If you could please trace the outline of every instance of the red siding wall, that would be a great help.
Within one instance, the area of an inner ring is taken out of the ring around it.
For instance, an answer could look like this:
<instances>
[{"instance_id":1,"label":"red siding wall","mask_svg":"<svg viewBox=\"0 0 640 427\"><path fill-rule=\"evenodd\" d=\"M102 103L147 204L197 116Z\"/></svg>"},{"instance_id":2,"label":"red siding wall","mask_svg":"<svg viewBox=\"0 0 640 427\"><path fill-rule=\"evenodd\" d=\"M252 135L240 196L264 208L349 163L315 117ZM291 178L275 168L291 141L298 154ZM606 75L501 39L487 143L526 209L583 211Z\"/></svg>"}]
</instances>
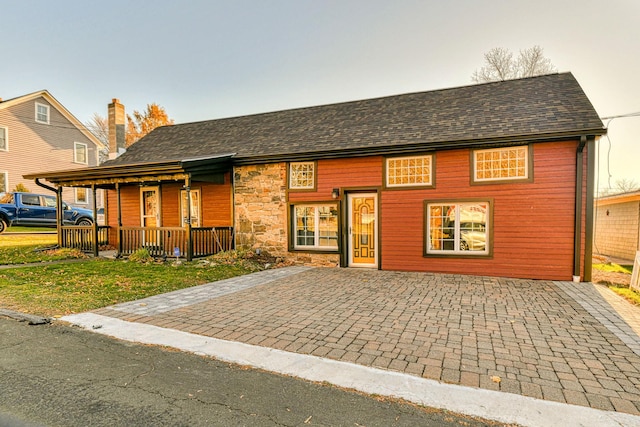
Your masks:
<instances>
[{"instance_id":1,"label":"red siding wall","mask_svg":"<svg viewBox=\"0 0 640 427\"><path fill-rule=\"evenodd\" d=\"M339 188L378 187L382 185L383 163L383 158L379 156L372 157L345 159L321 160L317 162L317 186L316 191L289 192L288 197L290 202L313 201L324 201L331 200L331 195L333 188Z\"/></svg>"},{"instance_id":2,"label":"red siding wall","mask_svg":"<svg viewBox=\"0 0 640 427\"><path fill-rule=\"evenodd\" d=\"M410 190L381 190L380 202L381 228L381 268L387 270L400 270L561 280L571 280L573 273L573 262L576 150L578 142L535 143L533 150L533 182L475 185L470 185L470 153L468 149L436 152L435 188ZM454 200L463 198L493 199L493 225L492 242L493 256L489 258L424 257L424 200ZM317 167L317 192L289 192L289 202L331 200L332 188L359 187L381 187L383 178L383 157L376 157L352 159L320 160Z\"/></svg>"},{"instance_id":3,"label":"red siding wall","mask_svg":"<svg viewBox=\"0 0 640 427\"><path fill-rule=\"evenodd\" d=\"M470 159L469 150L444 151L436 153L436 185L434 189L414 191L387 191L382 194L382 252L384 269L391 269L546 279L557 279L570 280L573 272L573 239L575 199L575 161L576 143L548 143L535 145L533 150L534 168L534 181L530 183L469 185ZM493 200L493 257L489 259L483 258L438 258L422 256L424 243L423 200L453 199L457 198L484 198Z\"/></svg>"},{"instance_id":4,"label":"red siding wall","mask_svg":"<svg viewBox=\"0 0 640 427\"><path fill-rule=\"evenodd\" d=\"M192 189L200 189L202 198L201 202L204 227L225 226L232 226L232 190L229 173L226 173L224 184L215 184L203 182L193 182ZM179 227L181 224L179 211L180 207L180 192L184 183L165 183L160 185L162 210L161 217L161 226L166 227ZM121 199L122 225L130 227L141 227L140 212L140 185L121 186ZM117 196L115 190L108 190L107 195L107 222L110 227L110 242L116 242L117 212Z\"/></svg>"}]
</instances>

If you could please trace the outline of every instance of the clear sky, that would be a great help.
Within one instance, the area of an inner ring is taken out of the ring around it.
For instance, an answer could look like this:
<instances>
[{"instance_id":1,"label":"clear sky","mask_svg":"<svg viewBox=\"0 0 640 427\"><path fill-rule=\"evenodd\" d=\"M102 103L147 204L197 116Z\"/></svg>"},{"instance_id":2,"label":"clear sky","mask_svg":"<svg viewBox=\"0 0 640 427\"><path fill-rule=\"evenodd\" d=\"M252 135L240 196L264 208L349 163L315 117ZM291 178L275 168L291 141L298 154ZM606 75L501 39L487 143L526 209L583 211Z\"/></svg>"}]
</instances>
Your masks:
<instances>
[{"instance_id":1,"label":"clear sky","mask_svg":"<svg viewBox=\"0 0 640 427\"><path fill-rule=\"evenodd\" d=\"M145 1L127 0L93 1L73 0L0 0L0 97L7 99L46 89L79 119L86 123L96 112L104 116L111 98L119 98L128 111L143 110L148 103L158 102L177 123L181 123L404 93L469 85L473 71L483 65L483 54L494 47L503 47L516 52L539 44L560 72L572 71L601 117L640 112L640 1L636 0L387 0L226 0ZM609 137L600 141L600 188L624 178L640 182L640 117L613 120L609 124ZM612 176L608 180L607 162Z\"/></svg>"}]
</instances>

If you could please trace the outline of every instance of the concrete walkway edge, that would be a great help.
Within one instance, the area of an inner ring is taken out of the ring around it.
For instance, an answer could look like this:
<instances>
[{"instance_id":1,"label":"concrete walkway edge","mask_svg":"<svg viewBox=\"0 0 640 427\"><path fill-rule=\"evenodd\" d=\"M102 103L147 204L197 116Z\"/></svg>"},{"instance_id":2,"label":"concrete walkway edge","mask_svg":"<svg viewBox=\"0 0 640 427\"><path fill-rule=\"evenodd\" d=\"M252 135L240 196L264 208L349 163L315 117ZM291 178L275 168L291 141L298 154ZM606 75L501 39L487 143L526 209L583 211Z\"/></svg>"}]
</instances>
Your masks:
<instances>
[{"instance_id":1,"label":"concrete walkway edge","mask_svg":"<svg viewBox=\"0 0 640 427\"><path fill-rule=\"evenodd\" d=\"M400 398L418 404L506 423L514 423L524 426L640 426L640 417L618 412L607 411L549 401L513 394L444 383L411 375L308 355L299 354L237 342L222 340L150 325L130 322L91 313L83 313L63 317L59 319L88 330L127 341L166 346L232 363L249 366L316 382L324 382L370 394Z\"/></svg>"}]
</instances>

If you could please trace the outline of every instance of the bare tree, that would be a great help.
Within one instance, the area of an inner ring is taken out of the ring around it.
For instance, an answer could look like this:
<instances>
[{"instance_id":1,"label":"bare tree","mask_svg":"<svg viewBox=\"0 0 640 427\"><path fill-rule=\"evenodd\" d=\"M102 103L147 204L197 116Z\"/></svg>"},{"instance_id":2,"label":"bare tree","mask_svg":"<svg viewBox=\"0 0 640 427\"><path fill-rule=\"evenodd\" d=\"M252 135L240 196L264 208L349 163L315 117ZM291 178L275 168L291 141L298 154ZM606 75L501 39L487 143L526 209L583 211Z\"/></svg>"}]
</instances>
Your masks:
<instances>
[{"instance_id":1,"label":"bare tree","mask_svg":"<svg viewBox=\"0 0 640 427\"><path fill-rule=\"evenodd\" d=\"M556 67L551 63L550 59L546 58L541 47L536 45L530 48L520 51L518 57L514 59L513 53L504 48L494 48L484 54L485 61L485 65L478 70L474 71L471 78L475 83L481 83L529 77L557 72Z\"/></svg>"},{"instance_id":2,"label":"bare tree","mask_svg":"<svg viewBox=\"0 0 640 427\"><path fill-rule=\"evenodd\" d=\"M108 120L104 117L97 113L94 113L93 117L89 121L85 122L85 127L99 140L104 144L104 148L100 150L99 155L99 162L100 164L107 160L109 151L108 132Z\"/></svg>"},{"instance_id":3,"label":"bare tree","mask_svg":"<svg viewBox=\"0 0 640 427\"><path fill-rule=\"evenodd\" d=\"M599 191L599 197L601 197L613 195L633 192L640 191L640 185L633 179L622 178L616 180L613 187L606 188Z\"/></svg>"},{"instance_id":4,"label":"bare tree","mask_svg":"<svg viewBox=\"0 0 640 427\"><path fill-rule=\"evenodd\" d=\"M86 128L95 136L106 146L108 146L108 120L104 117L97 113L94 113L93 117L85 123Z\"/></svg>"},{"instance_id":5,"label":"bare tree","mask_svg":"<svg viewBox=\"0 0 640 427\"><path fill-rule=\"evenodd\" d=\"M633 179L622 178L615 181L615 187L612 189L613 193L623 193L632 192L640 190L640 185Z\"/></svg>"}]
</instances>

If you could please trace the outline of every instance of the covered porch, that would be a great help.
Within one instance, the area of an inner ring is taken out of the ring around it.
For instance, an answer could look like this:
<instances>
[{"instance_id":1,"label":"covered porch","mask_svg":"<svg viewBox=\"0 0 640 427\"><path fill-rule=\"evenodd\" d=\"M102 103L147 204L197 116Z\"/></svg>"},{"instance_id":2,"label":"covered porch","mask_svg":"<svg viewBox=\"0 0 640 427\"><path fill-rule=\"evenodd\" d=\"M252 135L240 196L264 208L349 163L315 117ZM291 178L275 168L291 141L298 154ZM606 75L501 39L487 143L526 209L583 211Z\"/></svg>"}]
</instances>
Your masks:
<instances>
[{"instance_id":1,"label":"covered porch","mask_svg":"<svg viewBox=\"0 0 640 427\"><path fill-rule=\"evenodd\" d=\"M64 188L82 187L92 191L94 222L91 226L64 226L60 213L57 222L58 246L62 248L74 248L98 256L101 249L115 249L117 256L128 256L140 249L147 249L152 256L160 258L181 257L190 260L234 249L234 234L231 210L231 176L230 155L219 156L166 162L105 166L91 168L33 174L24 177L33 180L40 186L57 193L58 213L62 212L62 193ZM98 224L97 193L100 189L105 191L104 224Z\"/></svg>"}]
</instances>

